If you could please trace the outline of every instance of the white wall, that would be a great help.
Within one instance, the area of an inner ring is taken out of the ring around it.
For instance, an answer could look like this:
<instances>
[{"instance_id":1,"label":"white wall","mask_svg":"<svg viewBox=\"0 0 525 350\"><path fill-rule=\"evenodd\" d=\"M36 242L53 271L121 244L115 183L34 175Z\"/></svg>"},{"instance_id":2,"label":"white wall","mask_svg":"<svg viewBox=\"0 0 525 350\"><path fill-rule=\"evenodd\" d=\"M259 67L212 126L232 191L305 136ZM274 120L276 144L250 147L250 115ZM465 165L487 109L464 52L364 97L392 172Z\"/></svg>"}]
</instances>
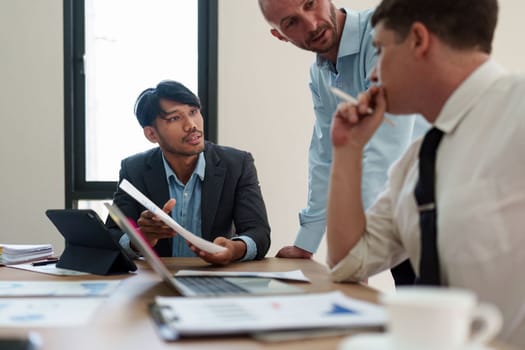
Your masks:
<instances>
[{"instance_id":1,"label":"white wall","mask_svg":"<svg viewBox=\"0 0 525 350\"><path fill-rule=\"evenodd\" d=\"M0 177L0 242L13 243L53 243L57 249L62 250L62 241L44 215L45 208L60 208L64 206L63 87L63 57L62 0L33 1L29 0L1 0L0 5L0 116L1 120L0 155L1 172Z\"/></svg>"},{"instance_id":2,"label":"white wall","mask_svg":"<svg viewBox=\"0 0 525 350\"><path fill-rule=\"evenodd\" d=\"M270 36L268 27L259 13L256 0L221 0L219 6L219 139L221 143L249 150L254 154L273 230L272 256L282 245L292 243L298 227L297 212L305 205L307 186L307 150L313 123L313 113L308 88L308 68L313 59L312 54L301 51ZM62 0L1 0L0 5L0 114L3 135L0 140L0 163L2 167L0 178L0 243L52 242L59 253L63 248L62 239L44 216L45 209L64 207L63 98ZM518 0L500 0L501 7L500 24L497 31L494 56L509 69L523 71L525 63L525 47L518 44L517 33L521 32L521 22L517 15L525 12L525 2ZM378 4L377 0L360 1L340 0L335 4L355 8L365 8ZM324 243L317 256L319 261L324 261Z\"/></svg>"},{"instance_id":3,"label":"white wall","mask_svg":"<svg viewBox=\"0 0 525 350\"><path fill-rule=\"evenodd\" d=\"M257 1L235 0L219 1L219 91L219 143L230 145L251 151L254 156L272 228L272 243L270 255L274 255L281 245L292 243L298 226L298 211L306 203L307 185L307 151L313 123L312 105L308 88L308 68L312 60L312 55L276 40L270 35L268 26L259 13Z\"/></svg>"}]
</instances>

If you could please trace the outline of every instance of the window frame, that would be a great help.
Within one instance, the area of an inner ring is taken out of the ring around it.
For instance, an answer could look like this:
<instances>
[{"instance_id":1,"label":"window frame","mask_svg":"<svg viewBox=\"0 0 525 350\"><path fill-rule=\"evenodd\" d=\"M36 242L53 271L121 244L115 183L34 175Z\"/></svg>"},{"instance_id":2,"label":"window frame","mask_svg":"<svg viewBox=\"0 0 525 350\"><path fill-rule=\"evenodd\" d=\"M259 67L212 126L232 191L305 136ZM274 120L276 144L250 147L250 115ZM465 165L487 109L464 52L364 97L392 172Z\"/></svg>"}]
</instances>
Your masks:
<instances>
[{"instance_id":1,"label":"window frame","mask_svg":"<svg viewBox=\"0 0 525 350\"><path fill-rule=\"evenodd\" d=\"M85 83L84 68L85 38L84 34L85 20L85 0L63 0L64 42L64 144L65 166L65 208L76 208L79 200L96 200L111 199L117 185L117 181L86 181L86 149L85 126L86 117L85 104ZM218 127L217 112L217 41L218 18L217 0L198 0L198 95L201 101L202 113L205 117L204 137L211 142L217 142L217 131Z\"/></svg>"}]
</instances>

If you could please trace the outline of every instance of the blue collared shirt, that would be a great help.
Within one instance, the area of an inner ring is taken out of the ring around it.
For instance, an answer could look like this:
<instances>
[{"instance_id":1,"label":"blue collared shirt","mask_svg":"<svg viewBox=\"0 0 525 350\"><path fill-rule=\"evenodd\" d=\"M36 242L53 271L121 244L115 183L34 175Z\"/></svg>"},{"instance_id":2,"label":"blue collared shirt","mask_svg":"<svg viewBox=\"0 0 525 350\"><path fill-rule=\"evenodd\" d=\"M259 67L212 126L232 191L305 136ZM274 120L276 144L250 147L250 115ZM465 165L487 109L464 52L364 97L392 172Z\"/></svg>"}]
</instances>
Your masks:
<instances>
[{"instance_id":1,"label":"blue collared shirt","mask_svg":"<svg viewBox=\"0 0 525 350\"><path fill-rule=\"evenodd\" d=\"M375 49L372 44L373 36L370 20L372 10L357 12L345 9L346 18L340 43L336 65L318 55L310 70L310 87L314 104L315 120L314 128L309 150L309 186L307 207L299 213L300 228L294 245L311 252L317 250L326 228L326 211L328 187L332 158L331 127L332 117L340 101L330 90L330 86L336 87L354 96L370 87L370 76L377 59ZM428 125L421 116L412 115L399 117L388 116L395 121L395 127L383 122L363 151L362 198L365 209L371 205L382 190L387 179L387 172L390 165L402 155L412 141L427 130Z\"/></svg>"},{"instance_id":2,"label":"blue collared shirt","mask_svg":"<svg viewBox=\"0 0 525 350\"><path fill-rule=\"evenodd\" d=\"M183 227L198 236L202 237L201 230L201 185L205 175L205 159L202 151L199 155L196 166L188 182L184 184L180 181L167 162L164 156L162 157L169 189L170 198L176 198L176 204L171 213L172 218ZM195 255L187 245L183 237L177 234L173 239L172 252L172 256L179 257L194 257Z\"/></svg>"},{"instance_id":3,"label":"blue collared shirt","mask_svg":"<svg viewBox=\"0 0 525 350\"><path fill-rule=\"evenodd\" d=\"M204 181L206 163L203 152L200 152L198 160L195 169L185 186L177 177L167 162L163 154L163 161L170 194L170 198L176 198L176 204L171 213L174 220L191 232L200 237L202 236L201 223L201 205L202 181ZM172 255L179 257L194 257L195 255L187 245L183 237L177 234L173 239ZM240 261L253 260L256 255L256 244L250 237L244 236L232 238L244 241L247 248L245 256Z\"/></svg>"}]
</instances>

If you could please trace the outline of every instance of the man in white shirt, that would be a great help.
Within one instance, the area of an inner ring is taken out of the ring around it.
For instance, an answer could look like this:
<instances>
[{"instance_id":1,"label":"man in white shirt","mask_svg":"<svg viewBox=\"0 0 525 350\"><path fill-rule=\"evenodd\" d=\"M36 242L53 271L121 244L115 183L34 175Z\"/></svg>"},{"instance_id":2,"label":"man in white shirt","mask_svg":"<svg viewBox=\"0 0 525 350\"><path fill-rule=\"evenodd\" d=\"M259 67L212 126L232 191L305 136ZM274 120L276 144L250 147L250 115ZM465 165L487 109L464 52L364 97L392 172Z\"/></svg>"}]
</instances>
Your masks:
<instances>
[{"instance_id":1,"label":"man in white shirt","mask_svg":"<svg viewBox=\"0 0 525 350\"><path fill-rule=\"evenodd\" d=\"M375 30L374 43L380 55L373 76L380 84L360 96L358 106L344 104L336 113L332 130L333 160L327 219L328 260L334 281L357 281L391 267L408 257L419 279L428 272L428 262L435 260L435 284L466 288L475 291L481 300L495 304L503 312L504 322L501 338L511 344L525 346L525 275L516 269L525 266L525 235L523 229L525 204L525 78L508 74L490 58L491 45L497 20L498 0L383 0L376 10L372 19ZM386 188L377 201L365 214L360 196L361 176L359 168L364 146L382 122L385 111L396 114L421 113L442 135L436 154L433 186L434 202L418 206L414 189L422 180L427 153L418 154L427 141L416 142L392 168ZM434 241L434 259L428 259L428 224L421 219L430 212L434 214L437 237ZM369 107L374 109L372 114L366 113Z\"/></svg>"}]
</instances>

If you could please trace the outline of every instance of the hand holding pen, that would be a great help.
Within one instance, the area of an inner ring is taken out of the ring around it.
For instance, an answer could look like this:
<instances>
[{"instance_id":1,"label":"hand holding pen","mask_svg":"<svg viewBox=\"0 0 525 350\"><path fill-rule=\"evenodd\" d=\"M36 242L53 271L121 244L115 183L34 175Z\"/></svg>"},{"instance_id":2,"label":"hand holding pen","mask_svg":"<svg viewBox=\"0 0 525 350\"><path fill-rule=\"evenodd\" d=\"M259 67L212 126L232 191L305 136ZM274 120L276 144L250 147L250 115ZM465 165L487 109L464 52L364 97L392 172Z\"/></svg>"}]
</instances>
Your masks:
<instances>
[{"instance_id":1,"label":"hand holding pen","mask_svg":"<svg viewBox=\"0 0 525 350\"><path fill-rule=\"evenodd\" d=\"M359 95L359 101L339 90L333 90L336 95L343 97L349 103L344 103L340 104L334 115L332 123L332 142L335 148L346 146L361 151L365 146L381 123L385 120L384 115L386 108L386 102L384 88L377 86L373 86L365 93ZM375 106L373 109L367 106Z\"/></svg>"},{"instance_id":2,"label":"hand holding pen","mask_svg":"<svg viewBox=\"0 0 525 350\"><path fill-rule=\"evenodd\" d=\"M332 93L344 101L352 104L356 106L358 106L359 103L357 99L341 90L335 87L331 87L330 90L331 88ZM385 122L392 126L395 126L395 123L391 120L385 117L383 122ZM369 107L366 111L369 115L373 113L373 109Z\"/></svg>"}]
</instances>

